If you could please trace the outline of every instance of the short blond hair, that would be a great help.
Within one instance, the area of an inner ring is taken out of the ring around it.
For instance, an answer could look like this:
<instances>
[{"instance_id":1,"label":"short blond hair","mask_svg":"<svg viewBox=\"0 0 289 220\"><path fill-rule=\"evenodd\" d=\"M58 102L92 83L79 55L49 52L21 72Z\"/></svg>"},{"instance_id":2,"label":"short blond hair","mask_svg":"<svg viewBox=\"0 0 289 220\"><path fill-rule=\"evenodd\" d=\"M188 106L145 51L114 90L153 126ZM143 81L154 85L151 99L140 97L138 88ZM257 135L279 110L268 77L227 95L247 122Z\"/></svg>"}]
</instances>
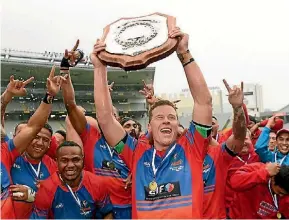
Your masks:
<instances>
[{"instance_id":1,"label":"short blond hair","mask_svg":"<svg viewBox=\"0 0 289 220\"><path fill-rule=\"evenodd\" d=\"M157 107L161 106L165 106L165 105L173 107L176 112L176 109L175 104L168 100L161 100L163 99L156 101L151 107L149 110L149 122L151 121L152 117L152 111Z\"/></svg>"}]
</instances>

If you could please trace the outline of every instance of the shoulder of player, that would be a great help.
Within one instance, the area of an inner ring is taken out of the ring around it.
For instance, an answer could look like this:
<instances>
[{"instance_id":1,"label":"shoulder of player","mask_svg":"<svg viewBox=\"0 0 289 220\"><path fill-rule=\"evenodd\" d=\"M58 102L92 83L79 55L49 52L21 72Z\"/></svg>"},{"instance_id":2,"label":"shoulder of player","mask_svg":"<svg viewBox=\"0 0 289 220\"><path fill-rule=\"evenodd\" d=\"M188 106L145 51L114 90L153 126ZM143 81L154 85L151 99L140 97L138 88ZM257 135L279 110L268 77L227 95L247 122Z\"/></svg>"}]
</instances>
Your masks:
<instances>
[{"instance_id":1,"label":"shoulder of player","mask_svg":"<svg viewBox=\"0 0 289 220\"><path fill-rule=\"evenodd\" d=\"M47 155L44 155L42 159L42 161L48 169L50 172L55 172L57 167L56 163L52 158Z\"/></svg>"},{"instance_id":2,"label":"shoulder of player","mask_svg":"<svg viewBox=\"0 0 289 220\"><path fill-rule=\"evenodd\" d=\"M95 191L97 191L101 188L105 188L105 181L106 181L104 177L95 175L95 174L88 171L83 171L83 183L82 183L85 188L91 193Z\"/></svg>"},{"instance_id":3,"label":"shoulder of player","mask_svg":"<svg viewBox=\"0 0 289 220\"><path fill-rule=\"evenodd\" d=\"M46 190L51 191L55 191L59 185L60 183L61 185L60 179L59 181L58 173L56 172L54 173L46 179L42 181L41 182L41 187L47 188L46 189Z\"/></svg>"},{"instance_id":4,"label":"shoulder of player","mask_svg":"<svg viewBox=\"0 0 289 220\"><path fill-rule=\"evenodd\" d=\"M90 116L85 116L87 122L87 126L88 125L95 130L100 133L101 133L100 126L99 128L98 121L96 119Z\"/></svg>"},{"instance_id":5,"label":"shoulder of player","mask_svg":"<svg viewBox=\"0 0 289 220\"><path fill-rule=\"evenodd\" d=\"M97 181L102 182L103 181L103 177L95 175L94 173L84 170L83 171L83 183L94 182L94 184L96 180Z\"/></svg>"},{"instance_id":6,"label":"shoulder of player","mask_svg":"<svg viewBox=\"0 0 289 220\"><path fill-rule=\"evenodd\" d=\"M207 151L208 154L213 153L217 153L221 152L222 148L222 145L220 144L216 145L212 144L213 145L209 145L208 148L208 153Z\"/></svg>"}]
</instances>

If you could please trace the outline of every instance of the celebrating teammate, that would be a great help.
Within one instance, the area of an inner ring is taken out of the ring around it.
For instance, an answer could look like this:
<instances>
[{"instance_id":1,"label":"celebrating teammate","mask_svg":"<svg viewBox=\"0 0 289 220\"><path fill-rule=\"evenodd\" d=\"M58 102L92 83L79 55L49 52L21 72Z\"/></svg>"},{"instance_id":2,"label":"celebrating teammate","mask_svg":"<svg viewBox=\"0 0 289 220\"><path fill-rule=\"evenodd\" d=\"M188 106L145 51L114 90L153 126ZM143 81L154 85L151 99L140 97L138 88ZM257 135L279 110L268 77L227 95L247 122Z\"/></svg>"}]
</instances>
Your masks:
<instances>
[{"instance_id":1,"label":"celebrating teammate","mask_svg":"<svg viewBox=\"0 0 289 220\"><path fill-rule=\"evenodd\" d=\"M129 135L125 131L112 114L112 104L108 89L106 84L107 80L107 72L106 67L97 57L98 52L105 49L105 43L98 40L91 55L91 61L94 66L94 95L98 121L106 140L110 146L116 146L115 149L121 156L132 172L133 191L132 192L133 218L202 218L203 197L202 164L206 153L211 131L212 119L212 107L211 96L201 71L188 50L188 35L181 32L179 28L176 28L169 33L170 38L181 38L177 50L178 56L183 66L194 101L193 119L187 132L177 140L179 122L174 104L166 100L157 101L149 110L149 122L148 129L151 138L150 143L144 139L140 140L136 144L134 139Z\"/></svg>"},{"instance_id":2,"label":"celebrating teammate","mask_svg":"<svg viewBox=\"0 0 289 220\"><path fill-rule=\"evenodd\" d=\"M15 218L16 211L13 205L12 196L9 191L11 183L10 171L14 162L26 149L37 136L38 133L40 132L47 120L51 111L52 101L53 97L57 94L61 80L59 77L53 79L47 78L47 92L40 105L28 122L18 134L7 142L1 143L1 218L5 219L10 218ZM14 82L14 78L10 78L10 83L7 90L5 92L1 97L1 104L7 104L11 100L14 95L16 95L19 89L23 91L24 86L23 85L24 82L20 82L21 86L16 86L20 84ZM14 192L18 194L17 198L25 200L27 197L27 193L19 192ZM54 66L51 71L51 73L54 73ZM58 86L57 85L53 82L57 82Z\"/></svg>"},{"instance_id":3,"label":"celebrating teammate","mask_svg":"<svg viewBox=\"0 0 289 220\"><path fill-rule=\"evenodd\" d=\"M225 189L226 185L224 183L226 180L228 168L230 164L233 159L242 149L244 145L246 134L246 122L242 106L244 97L243 92L243 81L241 84L241 88L234 86L232 89L225 80L223 80L229 94L228 97L229 102L232 106L234 114L233 125L233 133L226 142L221 145L220 146L214 138L212 140L208 149L208 152L205 158L203 168L204 194L204 218L210 218L220 219L226 218L225 201Z\"/></svg>"},{"instance_id":4,"label":"celebrating teammate","mask_svg":"<svg viewBox=\"0 0 289 220\"><path fill-rule=\"evenodd\" d=\"M114 218L121 219L127 219L131 218L131 188L126 187L126 183L130 171L126 165L113 148L110 147L103 135L97 123L98 118L96 119L86 117L76 104L74 90L71 80L70 75L66 74L63 78L62 92L65 104L69 117L66 121L72 125L74 129L69 129L67 133L71 140L73 138L71 132L75 132L80 136L83 147L85 158L85 169L93 173L106 179L107 185L110 185L109 189L109 193L113 208ZM111 112L117 122L118 117L118 113L114 107ZM106 81L106 89L109 90L109 88ZM114 130L109 131L113 134Z\"/></svg>"},{"instance_id":5,"label":"celebrating teammate","mask_svg":"<svg viewBox=\"0 0 289 220\"><path fill-rule=\"evenodd\" d=\"M73 142L63 142L57 149L57 160L58 172L56 172L46 180L42 182L39 190L36 195L35 206L31 218L37 219L42 218L69 219L84 219L88 218L92 219L96 218L96 212L101 213L104 218L112 219L112 207L107 192L107 187L106 187L102 177L98 177L92 173L83 170L84 163L83 160L84 157L82 148L77 144Z\"/></svg>"}]
</instances>

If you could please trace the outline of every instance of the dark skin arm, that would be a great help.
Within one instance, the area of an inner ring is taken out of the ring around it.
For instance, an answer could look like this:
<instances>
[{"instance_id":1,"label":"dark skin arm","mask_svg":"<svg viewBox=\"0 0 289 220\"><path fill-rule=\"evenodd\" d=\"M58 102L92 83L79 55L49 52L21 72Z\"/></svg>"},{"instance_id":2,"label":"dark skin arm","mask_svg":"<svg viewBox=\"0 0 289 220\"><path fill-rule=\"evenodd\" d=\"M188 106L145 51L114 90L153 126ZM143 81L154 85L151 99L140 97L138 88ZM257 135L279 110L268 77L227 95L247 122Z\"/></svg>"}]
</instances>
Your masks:
<instances>
[{"instance_id":1,"label":"dark skin arm","mask_svg":"<svg viewBox=\"0 0 289 220\"><path fill-rule=\"evenodd\" d=\"M3 128L5 123L4 118L7 105L12 101L12 98L17 96L21 97L26 96L27 92L25 88L25 86L34 80L34 77L31 77L25 81L15 80L13 75L11 76L10 77L10 81L6 89L1 96L1 121Z\"/></svg>"},{"instance_id":2,"label":"dark skin arm","mask_svg":"<svg viewBox=\"0 0 289 220\"><path fill-rule=\"evenodd\" d=\"M22 154L42 128L47 121L52 109L52 104L48 104L42 101L40 105L32 116L29 120L27 124L13 139L14 144L19 153ZM60 89L61 83L61 78L58 76L54 76L55 68L56 67L53 67L50 73L49 78L47 78L47 82L46 86L47 88L47 92L52 96L56 96Z\"/></svg>"}]
</instances>

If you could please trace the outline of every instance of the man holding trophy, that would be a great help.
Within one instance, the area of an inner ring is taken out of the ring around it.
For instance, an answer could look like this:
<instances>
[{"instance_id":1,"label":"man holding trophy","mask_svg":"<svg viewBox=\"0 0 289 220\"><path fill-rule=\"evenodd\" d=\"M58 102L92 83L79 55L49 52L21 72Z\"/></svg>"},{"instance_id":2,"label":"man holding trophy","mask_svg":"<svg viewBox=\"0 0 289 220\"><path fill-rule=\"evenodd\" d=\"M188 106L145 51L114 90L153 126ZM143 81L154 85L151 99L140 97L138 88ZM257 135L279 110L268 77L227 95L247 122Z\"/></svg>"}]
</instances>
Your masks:
<instances>
[{"instance_id":1,"label":"man holding trophy","mask_svg":"<svg viewBox=\"0 0 289 220\"><path fill-rule=\"evenodd\" d=\"M202 166L210 138L212 125L212 98L202 73L192 56L188 47L189 36L173 25L168 22L167 41L171 42L172 47L168 47L151 60L153 62L171 54L175 48L180 61L183 66L194 102L192 121L189 128L182 136L178 138L178 117L174 104L167 100L157 101L149 110L148 139L137 140L128 135L112 114L112 103L107 84L107 73L106 64L112 65L106 59L103 53L107 53L108 40L97 40L90 58L94 66L94 96L98 122L107 142L111 146L116 146L115 149L129 168L132 174L132 218L202 218L203 212L203 191ZM131 69L144 68L149 62L138 62L135 56L142 55L138 53L127 55L133 62L123 62L120 66L126 69ZM151 36L160 36L151 31L152 35L140 39L125 37L131 41L135 40L140 44ZM149 60L149 54L146 58L141 58ZM137 68L132 65L139 65ZM154 52L152 56L158 53Z\"/></svg>"}]
</instances>

